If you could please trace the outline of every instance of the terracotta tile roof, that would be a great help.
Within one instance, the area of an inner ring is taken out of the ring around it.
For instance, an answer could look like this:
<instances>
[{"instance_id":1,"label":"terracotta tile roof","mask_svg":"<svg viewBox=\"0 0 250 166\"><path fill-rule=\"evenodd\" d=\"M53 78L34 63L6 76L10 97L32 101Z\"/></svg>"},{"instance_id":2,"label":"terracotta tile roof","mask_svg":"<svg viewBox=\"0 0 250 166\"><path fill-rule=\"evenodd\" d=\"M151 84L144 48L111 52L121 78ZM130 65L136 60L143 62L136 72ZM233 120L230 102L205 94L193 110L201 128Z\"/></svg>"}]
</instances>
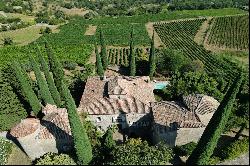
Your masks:
<instances>
[{"instance_id":1,"label":"terracotta tile roof","mask_svg":"<svg viewBox=\"0 0 250 166\"><path fill-rule=\"evenodd\" d=\"M37 130L39 129L40 125L40 121L38 119L32 118L26 118L28 119L24 119L18 124L10 130L10 134L15 137L24 137L33 133Z\"/></svg>"},{"instance_id":2,"label":"terracotta tile roof","mask_svg":"<svg viewBox=\"0 0 250 166\"><path fill-rule=\"evenodd\" d=\"M197 108L199 104L202 99L203 95L197 94L198 95L193 95L183 96L183 102L191 112L195 112L195 111Z\"/></svg>"},{"instance_id":3,"label":"terracotta tile roof","mask_svg":"<svg viewBox=\"0 0 250 166\"><path fill-rule=\"evenodd\" d=\"M149 113L150 111L150 107L142 102L138 100L137 100L133 97L129 97L122 99L116 99L104 97L105 98L92 98L92 102L81 106L78 110L85 112L91 115L96 115L100 114L104 115L111 114L119 114L120 112L127 113L135 113L142 114Z\"/></svg>"},{"instance_id":4,"label":"terracotta tile roof","mask_svg":"<svg viewBox=\"0 0 250 166\"><path fill-rule=\"evenodd\" d=\"M119 95L123 94L121 95L125 95L127 94L123 88L121 87L119 83L120 83L119 77L115 77L115 78L110 80L108 83L108 94L111 95Z\"/></svg>"},{"instance_id":5,"label":"terracotta tile roof","mask_svg":"<svg viewBox=\"0 0 250 166\"><path fill-rule=\"evenodd\" d=\"M108 95L105 92L105 87L106 89L105 85L107 81L101 80L100 77L90 77L89 79L88 77L87 83L86 83L83 95L81 99L81 103L79 104L84 105L85 103L89 103L92 99L93 98L98 98L103 97Z\"/></svg>"},{"instance_id":6,"label":"terracotta tile roof","mask_svg":"<svg viewBox=\"0 0 250 166\"><path fill-rule=\"evenodd\" d=\"M183 100L185 104L189 109L191 111L202 115L210 113L215 111L218 107L220 103L212 97L206 95L198 94L191 94L187 96L183 96Z\"/></svg>"},{"instance_id":7,"label":"terracotta tile roof","mask_svg":"<svg viewBox=\"0 0 250 166\"><path fill-rule=\"evenodd\" d=\"M191 94L193 95L183 96L183 104L175 102L171 102L167 101L156 103L152 106L153 115L155 123L158 124L170 126L171 124L175 123L181 128L190 128L205 127L208 122L211 119L206 119L202 121L201 120L201 115L212 113L218 108L219 104L219 102L213 98L212 97L200 94Z\"/></svg>"},{"instance_id":8,"label":"terracotta tile roof","mask_svg":"<svg viewBox=\"0 0 250 166\"><path fill-rule=\"evenodd\" d=\"M71 134L71 130L70 130L68 118L61 116L57 113L53 113L46 117L44 118L42 122L42 126L38 135L38 139L50 139L54 138L59 139L65 139L70 140L72 139Z\"/></svg>"},{"instance_id":9,"label":"terracotta tile roof","mask_svg":"<svg viewBox=\"0 0 250 166\"><path fill-rule=\"evenodd\" d=\"M64 108L58 108L54 105L47 104L45 108L44 107L43 112L45 115L41 123L42 126L38 135L38 139L50 139L54 137L58 139L71 139L71 133L67 110Z\"/></svg>"},{"instance_id":10,"label":"terracotta tile roof","mask_svg":"<svg viewBox=\"0 0 250 166\"><path fill-rule=\"evenodd\" d=\"M48 104L44 107L42 111L45 115L43 119L41 121L37 119L33 118L28 118L23 120L15 127L11 129L11 133L10 134L16 137L24 137L29 135L37 131L36 139L66 139L70 141L72 140L70 126L68 118L67 110L64 108L57 108L57 107L53 105Z\"/></svg>"},{"instance_id":11,"label":"terracotta tile roof","mask_svg":"<svg viewBox=\"0 0 250 166\"><path fill-rule=\"evenodd\" d=\"M149 112L150 103L155 101L153 90L154 90L154 84L150 82L149 76L139 77L116 76L114 77L109 77L103 80L100 79L100 77L90 77L87 81L83 95L78 110L86 112L90 114L115 114L121 110L126 113L134 112L137 113L144 113ZM123 99L115 98L109 98L109 95L116 96L124 95Z\"/></svg>"},{"instance_id":12,"label":"terracotta tile roof","mask_svg":"<svg viewBox=\"0 0 250 166\"><path fill-rule=\"evenodd\" d=\"M170 126L175 123L177 124L179 128L192 128L205 127L200 121L196 114L192 112L187 110L186 108L181 106L177 103L168 101L164 101L164 102L155 103L155 104L152 109L153 110L153 114L154 122L157 124L163 125Z\"/></svg>"}]
</instances>

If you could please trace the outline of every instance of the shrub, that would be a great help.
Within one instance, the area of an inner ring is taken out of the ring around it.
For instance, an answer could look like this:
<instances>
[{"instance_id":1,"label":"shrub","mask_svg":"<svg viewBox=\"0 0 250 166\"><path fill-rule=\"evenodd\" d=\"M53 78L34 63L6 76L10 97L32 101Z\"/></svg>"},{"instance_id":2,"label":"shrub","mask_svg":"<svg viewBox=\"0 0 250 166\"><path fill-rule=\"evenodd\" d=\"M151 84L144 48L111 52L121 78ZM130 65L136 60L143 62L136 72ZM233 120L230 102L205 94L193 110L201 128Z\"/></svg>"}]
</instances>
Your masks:
<instances>
[{"instance_id":1,"label":"shrub","mask_svg":"<svg viewBox=\"0 0 250 166\"><path fill-rule=\"evenodd\" d=\"M7 163L8 157L11 152L12 148L13 145L10 141L6 140L5 139L0 137L0 165L5 165Z\"/></svg>"},{"instance_id":2,"label":"shrub","mask_svg":"<svg viewBox=\"0 0 250 166\"><path fill-rule=\"evenodd\" d=\"M207 164L210 165L215 165L219 163L220 162L220 158L218 157L213 156L213 157L210 158Z\"/></svg>"},{"instance_id":3,"label":"shrub","mask_svg":"<svg viewBox=\"0 0 250 166\"><path fill-rule=\"evenodd\" d=\"M7 37L3 39L3 43L5 47L7 45L12 45L13 43L13 39L9 37Z\"/></svg>"},{"instance_id":4,"label":"shrub","mask_svg":"<svg viewBox=\"0 0 250 166\"><path fill-rule=\"evenodd\" d=\"M35 160L35 165L76 165L75 161L68 155L66 154L59 154L48 152L50 153L48 153L44 155L36 161Z\"/></svg>"},{"instance_id":5,"label":"shrub","mask_svg":"<svg viewBox=\"0 0 250 166\"><path fill-rule=\"evenodd\" d=\"M142 141L139 139L129 139L126 143L119 146L116 146L112 152L111 151L112 157L112 161L108 161L107 163L113 165L139 165L137 164L146 165L166 165L173 158L173 154L171 149L165 145L164 144L160 144L157 146L149 146L147 142L148 141Z\"/></svg>"},{"instance_id":6,"label":"shrub","mask_svg":"<svg viewBox=\"0 0 250 166\"><path fill-rule=\"evenodd\" d=\"M237 140L233 142L228 146L224 149L223 149L220 157L224 160L227 159L231 160L241 155L242 154L247 152L248 150L249 152L249 138L244 138L240 140Z\"/></svg>"},{"instance_id":7,"label":"shrub","mask_svg":"<svg viewBox=\"0 0 250 166\"><path fill-rule=\"evenodd\" d=\"M44 34L44 28L40 28L40 30L39 34Z\"/></svg>"},{"instance_id":8,"label":"shrub","mask_svg":"<svg viewBox=\"0 0 250 166\"><path fill-rule=\"evenodd\" d=\"M77 65L78 64L72 61L64 61L63 64L63 68L70 70L74 70L76 67Z\"/></svg>"},{"instance_id":9,"label":"shrub","mask_svg":"<svg viewBox=\"0 0 250 166\"><path fill-rule=\"evenodd\" d=\"M51 28L47 27L46 27L44 31L45 34L49 34L53 32L52 31Z\"/></svg>"},{"instance_id":10,"label":"shrub","mask_svg":"<svg viewBox=\"0 0 250 166\"><path fill-rule=\"evenodd\" d=\"M204 63L203 65L202 61L198 60L195 60L188 62L181 67L181 72L203 72L204 70Z\"/></svg>"},{"instance_id":11,"label":"shrub","mask_svg":"<svg viewBox=\"0 0 250 166\"><path fill-rule=\"evenodd\" d=\"M180 69L189 61L184 55L182 51L178 50L172 50L164 49L158 53L157 63L157 71L162 74L166 74L166 75L170 74L175 71Z\"/></svg>"},{"instance_id":12,"label":"shrub","mask_svg":"<svg viewBox=\"0 0 250 166\"><path fill-rule=\"evenodd\" d=\"M74 4L72 3L66 3L62 6L68 9L74 8Z\"/></svg>"},{"instance_id":13,"label":"shrub","mask_svg":"<svg viewBox=\"0 0 250 166\"><path fill-rule=\"evenodd\" d=\"M197 144L198 143L192 142L186 144L185 145L177 146L174 148L174 153L180 156L189 156L195 148Z\"/></svg>"}]
</instances>

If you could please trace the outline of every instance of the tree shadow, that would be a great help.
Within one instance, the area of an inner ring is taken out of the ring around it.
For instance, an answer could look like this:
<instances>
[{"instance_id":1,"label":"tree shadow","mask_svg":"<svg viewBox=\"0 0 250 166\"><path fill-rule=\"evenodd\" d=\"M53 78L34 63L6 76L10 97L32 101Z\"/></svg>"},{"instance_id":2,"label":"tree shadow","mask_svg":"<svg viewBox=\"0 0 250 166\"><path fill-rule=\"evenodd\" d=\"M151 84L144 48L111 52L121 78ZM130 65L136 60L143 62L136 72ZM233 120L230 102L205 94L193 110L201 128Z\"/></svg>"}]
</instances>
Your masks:
<instances>
[{"instance_id":1,"label":"tree shadow","mask_svg":"<svg viewBox=\"0 0 250 166\"><path fill-rule=\"evenodd\" d=\"M149 61L145 60L139 60L141 61L137 61L136 64L136 72L138 76L142 76L149 75Z\"/></svg>"},{"instance_id":2,"label":"tree shadow","mask_svg":"<svg viewBox=\"0 0 250 166\"><path fill-rule=\"evenodd\" d=\"M70 89L71 94L74 100L76 105L78 106L80 104L81 98L85 88L86 82L85 82L80 79L76 79L71 85L69 89Z\"/></svg>"},{"instance_id":3,"label":"tree shadow","mask_svg":"<svg viewBox=\"0 0 250 166\"><path fill-rule=\"evenodd\" d=\"M10 133L10 131L8 131L6 135L6 137L7 139L12 141L18 148L28 156L24 149L23 148L20 143L17 139L17 138L12 136Z\"/></svg>"},{"instance_id":4,"label":"tree shadow","mask_svg":"<svg viewBox=\"0 0 250 166\"><path fill-rule=\"evenodd\" d=\"M56 148L57 148L59 153L62 152L69 152L73 147L73 137L67 133L59 127L53 123L49 121L45 120L41 120L41 125L45 127L54 137L56 142Z\"/></svg>"}]
</instances>

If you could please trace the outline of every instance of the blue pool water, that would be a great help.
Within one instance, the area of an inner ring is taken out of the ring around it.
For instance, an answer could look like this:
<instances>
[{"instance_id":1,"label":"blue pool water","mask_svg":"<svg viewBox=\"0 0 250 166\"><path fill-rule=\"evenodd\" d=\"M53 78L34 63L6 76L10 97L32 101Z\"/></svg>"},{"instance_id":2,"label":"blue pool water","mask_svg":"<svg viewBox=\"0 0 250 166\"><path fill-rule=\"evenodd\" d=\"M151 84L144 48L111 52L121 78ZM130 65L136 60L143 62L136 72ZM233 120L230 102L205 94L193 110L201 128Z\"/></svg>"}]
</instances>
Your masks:
<instances>
[{"instance_id":1,"label":"blue pool water","mask_svg":"<svg viewBox=\"0 0 250 166\"><path fill-rule=\"evenodd\" d=\"M159 83L155 83L154 88L155 89L160 89L158 90L163 89L168 85L168 83L160 82Z\"/></svg>"}]
</instances>

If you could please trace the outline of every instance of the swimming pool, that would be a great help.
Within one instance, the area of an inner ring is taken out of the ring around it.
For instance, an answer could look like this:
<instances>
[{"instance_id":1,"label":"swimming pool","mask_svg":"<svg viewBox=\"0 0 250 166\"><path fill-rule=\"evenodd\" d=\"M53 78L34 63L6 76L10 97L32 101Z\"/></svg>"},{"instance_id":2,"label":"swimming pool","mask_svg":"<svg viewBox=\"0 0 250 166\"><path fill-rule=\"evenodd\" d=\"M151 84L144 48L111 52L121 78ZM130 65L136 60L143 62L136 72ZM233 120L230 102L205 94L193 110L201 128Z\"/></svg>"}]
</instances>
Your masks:
<instances>
[{"instance_id":1,"label":"swimming pool","mask_svg":"<svg viewBox=\"0 0 250 166\"><path fill-rule=\"evenodd\" d=\"M160 89L158 90L163 89L169 84L167 82L157 82L159 83L155 83L154 88L155 89Z\"/></svg>"}]
</instances>

